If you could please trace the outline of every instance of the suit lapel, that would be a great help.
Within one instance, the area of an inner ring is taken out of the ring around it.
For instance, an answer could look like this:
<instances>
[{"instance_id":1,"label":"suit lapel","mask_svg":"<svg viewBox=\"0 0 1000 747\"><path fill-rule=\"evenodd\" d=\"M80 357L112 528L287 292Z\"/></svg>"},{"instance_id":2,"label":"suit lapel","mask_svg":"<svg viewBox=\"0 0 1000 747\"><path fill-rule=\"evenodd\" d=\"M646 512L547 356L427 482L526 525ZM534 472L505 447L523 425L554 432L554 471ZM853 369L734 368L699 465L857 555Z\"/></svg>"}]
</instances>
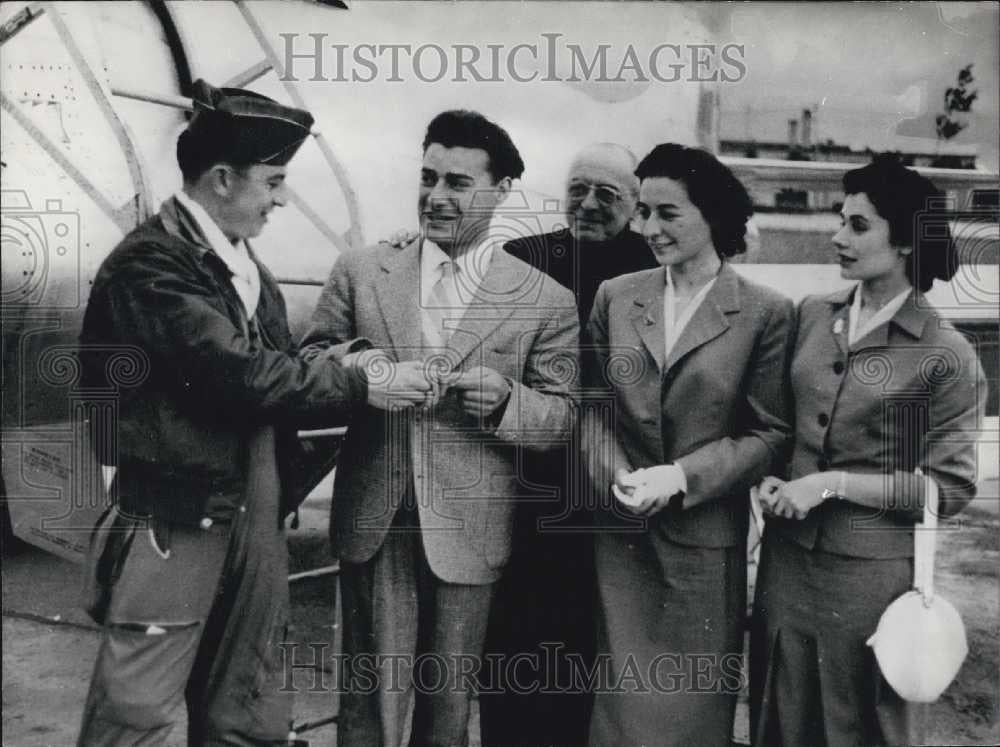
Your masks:
<instances>
[{"instance_id":1,"label":"suit lapel","mask_svg":"<svg viewBox=\"0 0 1000 747\"><path fill-rule=\"evenodd\" d=\"M493 251L487 272L468 307L448 340L448 354L458 368L499 326L527 304L527 299L534 298L535 294L531 292L543 278L537 270L518 270L519 266L511 256L498 247Z\"/></svg>"},{"instance_id":2,"label":"suit lapel","mask_svg":"<svg viewBox=\"0 0 1000 747\"><path fill-rule=\"evenodd\" d=\"M382 273L376 280L375 289L378 303L398 360L414 359L422 343L421 322L419 311L419 266L420 238L396 253L387 255L381 265Z\"/></svg>"},{"instance_id":3,"label":"suit lapel","mask_svg":"<svg viewBox=\"0 0 1000 747\"><path fill-rule=\"evenodd\" d=\"M879 347L885 347L888 343L888 334L889 336L888 324L881 324L876 327L868 331L862 338L855 340L854 344L850 347L851 352L855 353L868 348Z\"/></svg>"},{"instance_id":4,"label":"suit lapel","mask_svg":"<svg viewBox=\"0 0 1000 747\"><path fill-rule=\"evenodd\" d=\"M904 330L912 337L918 339L922 337L926 323L933 318L929 302L915 288L901 307L892 318L890 322Z\"/></svg>"},{"instance_id":5,"label":"suit lapel","mask_svg":"<svg viewBox=\"0 0 1000 747\"><path fill-rule=\"evenodd\" d=\"M665 368L667 372L691 352L724 333L730 326L725 314L739 312L741 308L737 275L727 262L722 267L714 284L683 330L667 359Z\"/></svg>"},{"instance_id":6,"label":"suit lapel","mask_svg":"<svg viewBox=\"0 0 1000 747\"><path fill-rule=\"evenodd\" d=\"M874 347L883 347L889 344L890 327L894 325L902 329L912 338L919 339L923 332L924 325L929 315L926 308L921 308L921 304L927 304L922 298L918 300L916 292L912 290L904 303L887 323L880 324L862 338L856 341L852 348L852 352Z\"/></svg>"},{"instance_id":7,"label":"suit lapel","mask_svg":"<svg viewBox=\"0 0 1000 747\"><path fill-rule=\"evenodd\" d=\"M661 373L664 369L665 348L664 315L665 271L650 273L639 289L629 310L628 314L637 334L654 360Z\"/></svg>"}]
</instances>

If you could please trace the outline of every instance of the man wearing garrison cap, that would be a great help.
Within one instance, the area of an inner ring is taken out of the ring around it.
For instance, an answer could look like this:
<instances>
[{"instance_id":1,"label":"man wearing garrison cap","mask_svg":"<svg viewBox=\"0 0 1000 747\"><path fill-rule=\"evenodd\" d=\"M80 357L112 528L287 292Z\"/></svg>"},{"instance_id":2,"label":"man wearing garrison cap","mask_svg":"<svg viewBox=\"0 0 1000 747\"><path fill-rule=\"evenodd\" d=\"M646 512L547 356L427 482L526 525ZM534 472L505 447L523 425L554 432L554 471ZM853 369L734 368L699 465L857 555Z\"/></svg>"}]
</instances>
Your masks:
<instances>
[{"instance_id":1,"label":"man wearing garrison cap","mask_svg":"<svg viewBox=\"0 0 1000 747\"><path fill-rule=\"evenodd\" d=\"M117 392L117 417L112 433L94 439L101 463L117 467L112 506L94 530L84 586L88 611L105 626L83 717L79 745L162 744L187 706L188 744L282 744L287 742L292 712L291 694L283 691L280 649L288 619L287 556L282 526L305 490L292 483L308 469L296 429L343 424L350 409L365 402L384 407L389 398L423 401L422 380L402 368L384 384L370 383L362 369L345 369L328 356L305 362L291 341L283 299L276 281L245 242L262 231L271 210L286 203L285 166L311 131L313 116L249 91L215 88L201 80L194 84L194 113L176 148L184 188L165 201L159 213L129 233L103 263L95 279L84 319L80 350L87 390ZM148 375L134 387L115 379L112 358L124 355L148 369Z\"/></svg>"}]
</instances>

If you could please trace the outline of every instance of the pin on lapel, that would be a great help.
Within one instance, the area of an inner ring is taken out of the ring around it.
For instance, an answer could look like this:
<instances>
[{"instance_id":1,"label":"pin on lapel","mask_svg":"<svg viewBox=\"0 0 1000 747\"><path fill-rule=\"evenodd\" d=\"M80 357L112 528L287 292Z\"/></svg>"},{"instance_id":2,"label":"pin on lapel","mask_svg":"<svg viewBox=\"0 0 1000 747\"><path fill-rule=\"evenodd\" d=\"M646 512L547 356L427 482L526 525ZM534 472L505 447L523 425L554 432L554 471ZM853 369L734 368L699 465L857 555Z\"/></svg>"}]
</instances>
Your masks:
<instances>
[{"instance_id":1,"label":"pin on lapel","mask_svg":"<svg viewBox=\"0 0 1000 747\"><path fill-rule=\"evenodd\" d=\"M650 326L655 324L655 320L649 315L644 316L644 321L647 326Z\"/></svg>"},{"instance_id":2,"label":"pin on lapel","mask_svg":"<svg viewBox=\"0 0 1000 747\"><path fill-rule=\"evenodd\" d=\"M844 327L844 322L842 318L838 318L835 322L833 326L833 333L837 335L842 334Z\"/></svg>"}]
</instances>

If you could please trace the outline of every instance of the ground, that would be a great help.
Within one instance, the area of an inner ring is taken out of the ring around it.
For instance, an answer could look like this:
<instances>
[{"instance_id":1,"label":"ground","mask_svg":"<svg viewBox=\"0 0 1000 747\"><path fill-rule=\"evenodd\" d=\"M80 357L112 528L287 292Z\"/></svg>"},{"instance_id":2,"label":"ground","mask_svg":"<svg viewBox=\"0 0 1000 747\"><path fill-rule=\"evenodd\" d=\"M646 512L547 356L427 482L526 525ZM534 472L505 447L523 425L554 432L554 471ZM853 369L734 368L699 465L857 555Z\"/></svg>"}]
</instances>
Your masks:
<instances>
[{"instance_id":1,"label":"ground","mask_svg":"<svg viewBox=\"0 0 1000 747\"><path fill-rule=\"evenodd\" d=\"M3 747L61 747L74 744L87 684L96 651L97 631L76 606L80 568L34 549L23 548L5 559L2 569L3 633ZM963 515L960 528L942 533L939 545L937 591L955 605L963 616L968 634L970 653L955 681L932 708L932 745L991 745L1000 743L1000 713L997 706L1000 681L1000 530L996 480L980 487L981 498ZM292 582L294 640L301 642L329 642L332 651L340 644L333 621L335 576L321 575ZM296 681L301 688L296 707L296 727L313 746L334 744L336 725L328 721L336 712L336 699L309 670L300 670ZM325 537L326 504L311 500L300 529L289 539L294 572L329 565ZM739 709L735 733L742 738L746 733L746 709ZM179 729L173 745L183 745L183 730ZM319 684L313 693L302 678ZM474 718L471 734L478 732L478 721Z\"/></svg>"}]
</instances>

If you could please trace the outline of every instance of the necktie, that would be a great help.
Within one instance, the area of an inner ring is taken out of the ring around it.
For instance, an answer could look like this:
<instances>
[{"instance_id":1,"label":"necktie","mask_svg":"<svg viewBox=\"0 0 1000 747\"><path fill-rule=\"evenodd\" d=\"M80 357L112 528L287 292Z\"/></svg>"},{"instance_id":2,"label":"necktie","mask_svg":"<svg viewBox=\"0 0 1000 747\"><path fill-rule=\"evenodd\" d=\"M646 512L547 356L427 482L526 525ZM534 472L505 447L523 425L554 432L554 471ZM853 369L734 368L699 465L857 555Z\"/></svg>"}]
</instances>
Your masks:
<instances>
[{"instance_id":1,"label":"necktie","mask_svg":"<svg viewBox=\"0 0 1000 747\"><path fill-rule=\"evenodd\" d=\"M446 320L454 319L458 310L453 299L454 294L452 290L454 286L457 267L453 261L443 261L439 266L439 276L432 289L427 302L426 311L433 331L440 340L441 345L447 345L451 330L446 327ZM431 336L430 343L434 341L435 337Z\"/></svg>"}]
</instances>

